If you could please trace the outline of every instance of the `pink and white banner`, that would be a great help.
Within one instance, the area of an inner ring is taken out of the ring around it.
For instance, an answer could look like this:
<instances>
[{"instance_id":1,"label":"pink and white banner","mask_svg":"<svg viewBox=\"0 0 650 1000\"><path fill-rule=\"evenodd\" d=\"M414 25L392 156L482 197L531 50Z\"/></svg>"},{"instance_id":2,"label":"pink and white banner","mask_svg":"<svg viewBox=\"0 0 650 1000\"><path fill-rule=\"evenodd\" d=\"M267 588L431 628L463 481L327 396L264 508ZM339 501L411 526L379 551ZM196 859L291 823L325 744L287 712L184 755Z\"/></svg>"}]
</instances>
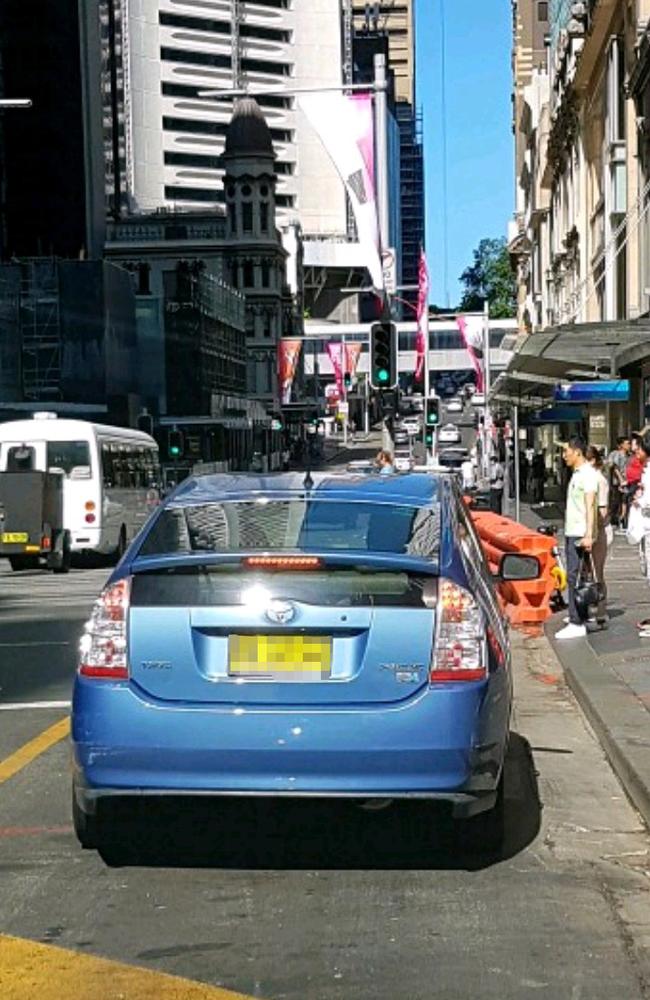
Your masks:
<instances>
[{"instance_id":1,"label":"pink and white banner","mask_svg":"<svg viewBox=\"0 0 650 1000\"><path fill-rule=\"evenodd\" d=\"M301 340L281 339L278 344L278 375L281 403L288 405L291 401L291 392L302 345Z\"/></svg>"},{"instance_id":2,"label":"pink and white banner","mask_svg":"<svg viewBox=\"0 0 650 1000\"><path fill-rule=\"evenodd\" d=\"M421 247L418 274L418 297L416 315L417 324L415 380L421 381L428 347L429 313L428 299L429 295L429 277L426 259L423 249Z\"/></svg>"},{"instance_id":3,"label":"pink and white banner","mask_svg":"<svg viewBox=\"0 0 650 1000\"><path fill-rule=\"evenodd\" d=\"M328 342L327 347L328 354L333 367L335 380L339 396L343 396L344 376L345 361L342 341L338 340Z\"/></svg>"},{"instance_id":4,"label":"pink and white banner","mask_svg":"<svg viewBox=\"0 0 650 1000\"><path fill-rule=\"evenodd\" d=\"M362 344L359 342L346 343L346 373L354 376L356 373L362 349Z\"/></svg>"},{"instance_id":5,"label":"pink and white banner","mask_svg":"<svg viewBox=\"0 0 650 1000\"><path fill-rule=\"evenodd\" d=\"M374 287L378 292L384 288L384 282L379 247L378 219L374 185L374 131L372 98L370 94L315 93L301 96L299 100L300 106L318 135L344 183L354 214L359 242L364 250L366 264Z\"/></svg>"},{"instance_id":6,"label":"pink and white banner","mask_svg":"<svg viewBox=\"0 0 650 1000\"><path fill-rule=\"evenodd\" d=\"M485 383L483 358L484 352L484 318L482 314L478 316L460 316L456 317L456 323L461 334L476 374L477 392L483 392Z\"/></svg>"}]
</instances>

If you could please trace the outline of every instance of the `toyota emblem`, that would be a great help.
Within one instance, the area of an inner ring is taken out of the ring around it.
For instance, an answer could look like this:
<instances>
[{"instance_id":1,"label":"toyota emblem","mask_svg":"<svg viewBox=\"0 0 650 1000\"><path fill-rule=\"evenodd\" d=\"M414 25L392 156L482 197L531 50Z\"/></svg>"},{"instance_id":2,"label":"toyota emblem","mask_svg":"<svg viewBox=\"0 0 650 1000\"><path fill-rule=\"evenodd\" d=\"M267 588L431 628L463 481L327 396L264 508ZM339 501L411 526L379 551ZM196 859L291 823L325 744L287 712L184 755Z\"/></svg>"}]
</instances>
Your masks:
<instances>
[{"instance_id":1,"label":"toyota emblem","mask_svg":"<svg viewBox=\"0 0 650 1000\"><path fill-rule=\"evenodd\" d=\"M289 623L294 619L296 612L295 606L290 602L285 600L277 599L272 601L266 609L265 614L268 620L273 623L283 625Z\"/></svg>"}]
</instances>

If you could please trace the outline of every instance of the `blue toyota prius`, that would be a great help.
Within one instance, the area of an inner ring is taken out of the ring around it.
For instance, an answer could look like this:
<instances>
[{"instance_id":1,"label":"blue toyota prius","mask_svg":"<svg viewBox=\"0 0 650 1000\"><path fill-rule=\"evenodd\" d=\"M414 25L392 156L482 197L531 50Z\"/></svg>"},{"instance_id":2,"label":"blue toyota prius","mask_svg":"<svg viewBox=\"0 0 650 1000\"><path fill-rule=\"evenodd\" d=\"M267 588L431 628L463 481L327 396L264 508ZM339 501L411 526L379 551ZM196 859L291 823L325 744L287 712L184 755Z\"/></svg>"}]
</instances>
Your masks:
<instances>
[{"instance_id":1,"label":"blue toyota prius","mask_svg":"<svg viewBox=\"0 0 650 1000\"><path fill-rule=\"evenodd\" d=\"M347 797L371 805L377 800L417 797L446 801L483 847L495 850L503 832L503 763L508 739L512 692L508 635L477 535L452 478L444 474L279 476L206 476L186 480L157 510L117 567L96 603L82 639L72 710L73 811L76 834L83 847L100 847L116 834L116 796L174 795ZM501 579L533 578L540 569L535 557L508 555L500 568Z\"/></svg>"}]
</instances>

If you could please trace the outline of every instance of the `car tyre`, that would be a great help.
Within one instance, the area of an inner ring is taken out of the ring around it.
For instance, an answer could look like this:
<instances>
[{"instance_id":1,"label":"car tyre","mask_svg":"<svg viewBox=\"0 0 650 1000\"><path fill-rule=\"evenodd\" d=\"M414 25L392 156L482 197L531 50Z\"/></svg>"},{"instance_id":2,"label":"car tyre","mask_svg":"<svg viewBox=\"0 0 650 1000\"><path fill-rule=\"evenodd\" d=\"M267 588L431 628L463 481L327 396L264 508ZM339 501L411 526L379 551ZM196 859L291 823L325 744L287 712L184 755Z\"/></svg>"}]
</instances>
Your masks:
<instances>
[{"instance_id":1,"label":"car tyre","mask_svg":"<svg viewBox=\"0 0 650 1000\"><path fill-rule=\"evenodd\" d=\"M99 827L99 820L98 813L90 814L81 809L77 801L76 795L73 789L72 802L72 815L74 831L77 838L80 844L83 849L96 849L100 846Z\"/></svg>"},{"instance_id":2,"label":"car tyre","mask_svg":"<svg viewBox=\"0 0 650 1000\"><path fill-rule=\"evenodd\" d=\"M470 818L458 821L458 839L463 853L485 856L496 857L502 856L504 849L506 822L504 777L502 773L497 792L497 798L495 804L491 809Z\"/></svg>"},{"instance_id":3,"label":"car tyre","mask_svg":"<svg viewBox=\"0 0 650 1000\"><path fill-rule=\"evenodd\" d=\"M61 540L61 548L60 552L56 552L54 562L52 569L54 574L65 574L69 573L71 566L71 541L69 531L64 531Z\"/></svg>"}]
</instances>

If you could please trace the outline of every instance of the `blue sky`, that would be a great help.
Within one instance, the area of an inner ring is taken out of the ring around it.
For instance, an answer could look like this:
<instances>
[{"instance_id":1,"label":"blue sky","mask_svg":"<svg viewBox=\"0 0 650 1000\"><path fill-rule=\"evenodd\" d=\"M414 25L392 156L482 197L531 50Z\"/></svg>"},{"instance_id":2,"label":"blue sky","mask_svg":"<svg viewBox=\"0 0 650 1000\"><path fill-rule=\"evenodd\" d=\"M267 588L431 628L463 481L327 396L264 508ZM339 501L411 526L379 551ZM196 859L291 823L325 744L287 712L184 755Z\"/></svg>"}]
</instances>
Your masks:
<instances>
[{"instance_id":1,"label":"blue sky","mask_svg":"<svg viewBox=\"0 0 650 1000\"><path fill-rule=\"evenodd\" d=\"M460 296L459 276L472 258L472 251L481 238L504 236L513 207L513 139L511 131L511 0L417 0L417 100L424 113L425 169L427 219L426 240L431 283L431 303L445 306L443 215L441 60L441 8L445 14L447 157L448 183L448 280L450 304L456 305Z\"/></svg>"}]
</instances>

